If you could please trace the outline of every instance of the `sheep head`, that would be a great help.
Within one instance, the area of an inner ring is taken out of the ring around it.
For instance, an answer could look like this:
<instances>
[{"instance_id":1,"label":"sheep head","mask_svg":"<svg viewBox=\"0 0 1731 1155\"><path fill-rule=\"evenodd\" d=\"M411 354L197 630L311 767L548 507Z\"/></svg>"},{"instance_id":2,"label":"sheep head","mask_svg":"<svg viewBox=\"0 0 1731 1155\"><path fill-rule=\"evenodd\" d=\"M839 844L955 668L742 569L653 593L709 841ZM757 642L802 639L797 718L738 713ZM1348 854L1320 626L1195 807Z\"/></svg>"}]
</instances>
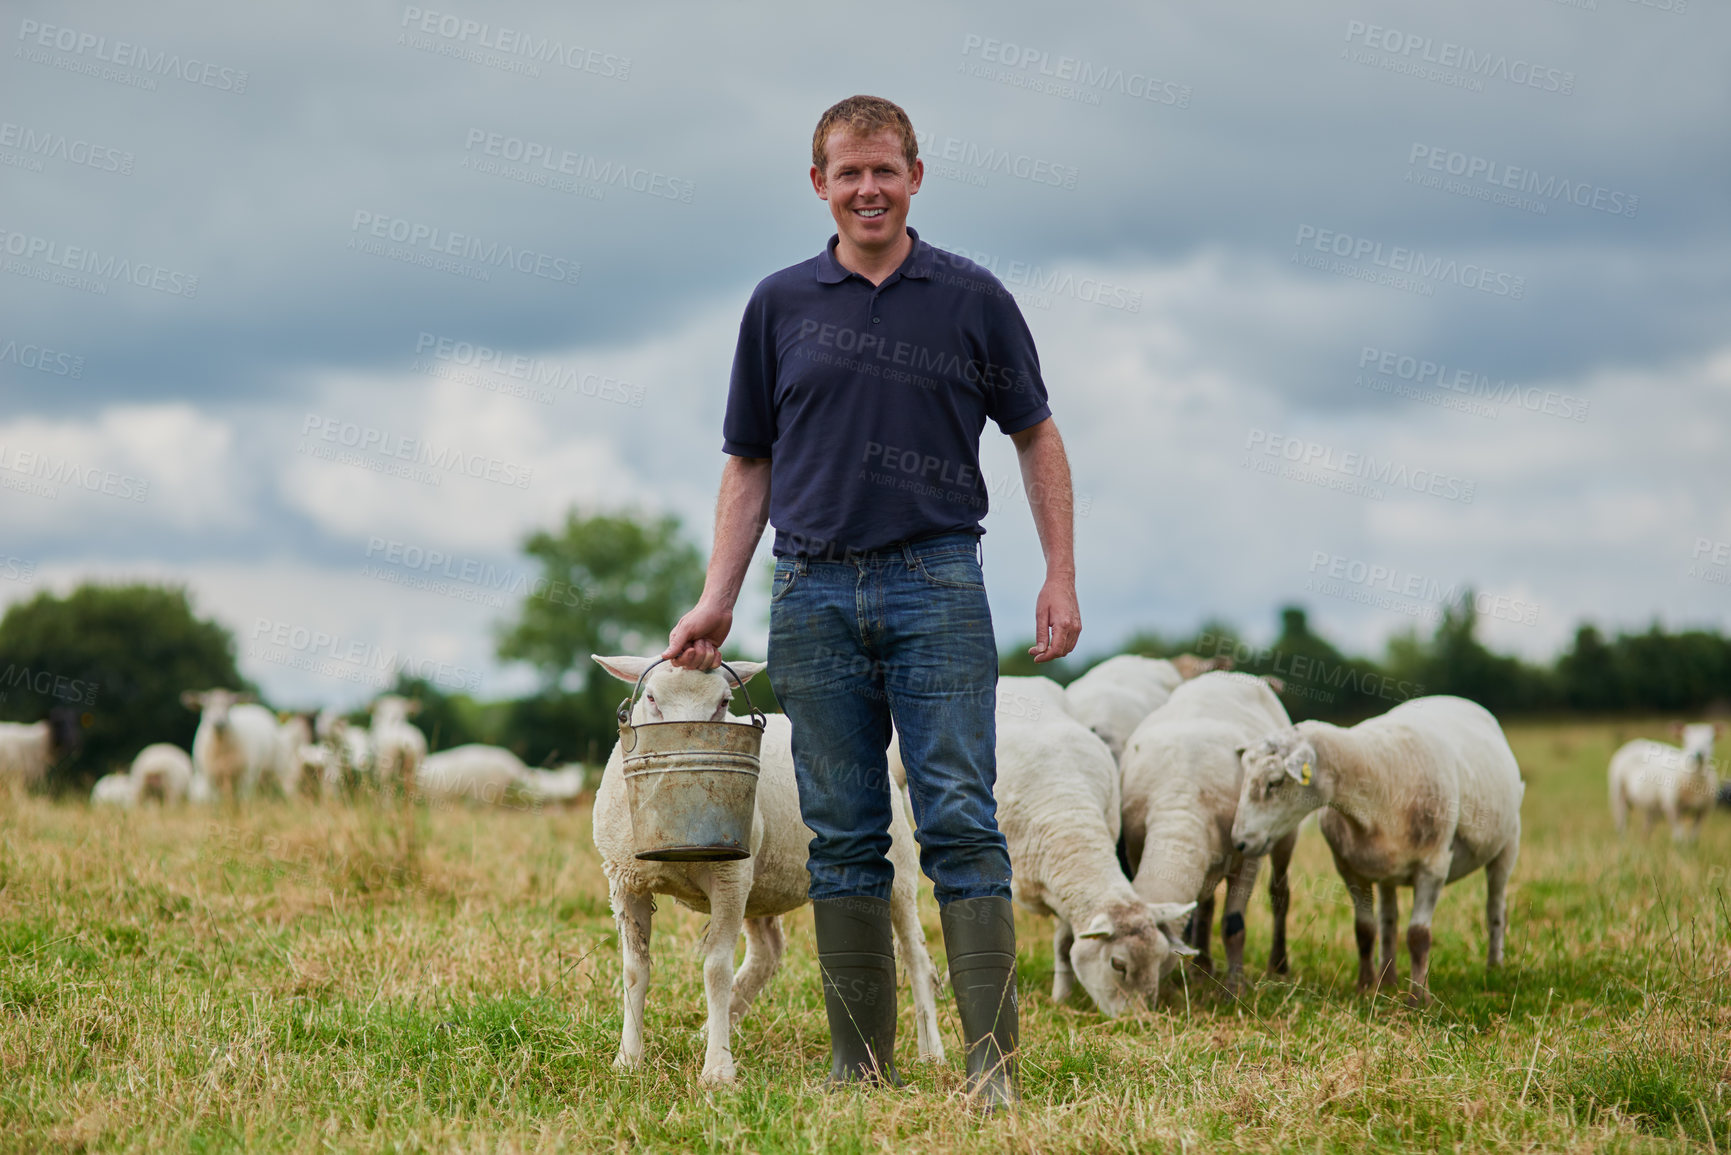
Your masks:
<instances>
[{"instance_id":1,"label":"sheep head","mask_svg":"<svg viewBox=\"0 0 1731 1155\"><path fill-rule=\"evenodd\" d=\"M631 715L634 724L668 721L726 721L733 688L740 684L722 667L712 671L689 670L652 658L629 656L607 657L592 655L594 661L620 681L635 685L644 672L653 666ZM728 663L737 673L740 681L748 681L766 668L766 663L737 661Z\"/></svg>"},{"instance_id":2,"label":"sheep head","mask_svg":"<svg viewBox=\"0 0 1731 1155\"><path fill-rule=\"evenodd\" d=\"M1180 932L1173 927L1197 906L1193 903L1120 903L1096 915L1088 925L1077 930L1070 952L1071 968L1098 1008L1110 1018L1122 1014L1135 1001L1154 999L1165 976L1184 958L1198 952L1182 942Z\"/></svg>"},{"instance_id":3,"label":"sheep head","mask_svg":"<svg viewBox=\"0 0 1731 1155\"><path fill-rule=\"evenodd\" d=\"M1293 831L1307 814L1325 804L1330 794L1328 776L1310 739L1296 727L1278 732L1239 751L1242 766L1241 791L1231 834L1232 844L1239 853L1252 856L1264 855L1273 844Z\"/></svg>"}]
</instances>

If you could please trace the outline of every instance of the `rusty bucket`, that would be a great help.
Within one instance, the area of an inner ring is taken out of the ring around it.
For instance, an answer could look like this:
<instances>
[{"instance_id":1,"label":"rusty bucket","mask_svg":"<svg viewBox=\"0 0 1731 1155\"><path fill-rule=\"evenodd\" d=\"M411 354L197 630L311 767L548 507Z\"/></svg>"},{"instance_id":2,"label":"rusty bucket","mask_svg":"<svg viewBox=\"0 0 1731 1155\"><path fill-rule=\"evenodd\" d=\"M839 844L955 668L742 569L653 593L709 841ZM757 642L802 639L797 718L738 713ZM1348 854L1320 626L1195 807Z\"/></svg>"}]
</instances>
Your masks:
<instances>
[{"instance_id":1,"label":"rusty bucket","mask_svg":"<svg viewBox=\"0 0 1731 1155\"><path fill-rule=\"evenodd\" d=\"M683 862L730 861L750 858L750 840L760 762L759 755L766 719L745 693L753 722L686 721L632 724L630 715L647 675L656 662L644 670L632 692L619 706L618 715L622 759L633 826L637 860ZM732 668L722 663L744 691Z\"/></svg>"}]
</instances>

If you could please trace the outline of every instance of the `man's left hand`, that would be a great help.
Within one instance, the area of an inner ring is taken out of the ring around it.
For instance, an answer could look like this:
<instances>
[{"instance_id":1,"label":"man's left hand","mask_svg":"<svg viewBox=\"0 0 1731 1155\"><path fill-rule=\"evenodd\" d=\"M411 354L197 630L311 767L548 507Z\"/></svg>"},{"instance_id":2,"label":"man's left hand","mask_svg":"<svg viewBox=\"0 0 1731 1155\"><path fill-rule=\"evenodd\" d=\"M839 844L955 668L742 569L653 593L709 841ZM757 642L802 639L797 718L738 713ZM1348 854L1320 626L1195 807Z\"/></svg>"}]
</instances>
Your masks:
<instances>
[{"instance_id":1,"label":"man's left hand","mask_svg":"<svg viewBox=\"0 0 1731 1155\"><path fill-rule=\"evenodd\" d=\"M1047 662L1063 657L1074 649L1081 631L1080 611L1073 577L1048 576L1039 594L1036 605L1035 644L1028 650L1037 662Z\"/></svg>"}]
</instances>

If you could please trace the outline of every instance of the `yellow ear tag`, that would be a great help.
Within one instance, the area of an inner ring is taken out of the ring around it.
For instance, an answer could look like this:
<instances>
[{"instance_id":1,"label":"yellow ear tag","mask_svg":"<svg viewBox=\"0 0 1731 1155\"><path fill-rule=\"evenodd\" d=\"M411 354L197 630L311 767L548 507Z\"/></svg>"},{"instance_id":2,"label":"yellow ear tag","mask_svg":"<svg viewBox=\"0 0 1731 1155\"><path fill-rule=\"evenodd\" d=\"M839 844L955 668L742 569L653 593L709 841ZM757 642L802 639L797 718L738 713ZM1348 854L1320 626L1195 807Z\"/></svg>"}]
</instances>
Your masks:
<instances>
[{"instance_id":1,"label":"yellow ear tag","mask_svg":"<svg viewBox=\"0 0 1731 1155\"><path fill-rule=\"evenodd\" d=\"M1305 761L1301 767L1301 784L1307 786L1311 784L1311 762Z\"/></svg>"}]
</instances>

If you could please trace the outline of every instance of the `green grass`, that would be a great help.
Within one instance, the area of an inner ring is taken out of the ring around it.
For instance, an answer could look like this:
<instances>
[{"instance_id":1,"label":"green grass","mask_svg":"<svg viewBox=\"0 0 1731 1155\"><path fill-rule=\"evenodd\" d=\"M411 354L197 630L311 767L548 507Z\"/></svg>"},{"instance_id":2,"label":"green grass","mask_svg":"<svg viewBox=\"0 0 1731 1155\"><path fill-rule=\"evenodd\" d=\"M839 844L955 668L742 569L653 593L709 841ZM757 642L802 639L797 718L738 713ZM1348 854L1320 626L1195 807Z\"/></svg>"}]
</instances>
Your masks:
<instances>
[{"instance_id":1,"label":"green grass","mask_svg":"<svg viewBox=\"0 0 1731 1155\"><path fill-rule=\"evenodd\" d=\"M266 803L240 817L197 811L110 814L39 800L10 803L0 817L0 1150L622 1150L1044 1151L1251 1150L1731 1150L1731 814L1711 815L1699 846L1674 848L1663 829L1619 842L1610 831L1602 772L1613 746L1642 727L1578 724L1514 727L1509 734L1528 780L1523 854L1512 889L1507 967L1485 974L1481 875L1449 889L1437 914L1432 1006L1422 1011L1355 995L1351 914L1318 835L1306 832L1294 867L1291 981L1263 980L1236 1002L1193 973L1160 1010L1106 1021L1080 996L1052 1005L1049 924L1023 916L1024 1109L1017 1118L983 1120L962 1109L955 1015L940 995L949 1061L935 1069L914 1062L912 1017L904 989L900 1060L908 1091L826 1094L827 1046L807 912L791 916L785 968L736 1033L737 1089L699 1090L703 1015L698 945L705 919L663 900L657 921L645 1067L629 1077L611 1070L620 1025L618 953L586 810L516 811L334 809ZM1266 957L1268 913L1260 893L1249 915L1252 965ZM928 892L924 914L935 956L943 950Z\"/></svg>"}]
</instances>

